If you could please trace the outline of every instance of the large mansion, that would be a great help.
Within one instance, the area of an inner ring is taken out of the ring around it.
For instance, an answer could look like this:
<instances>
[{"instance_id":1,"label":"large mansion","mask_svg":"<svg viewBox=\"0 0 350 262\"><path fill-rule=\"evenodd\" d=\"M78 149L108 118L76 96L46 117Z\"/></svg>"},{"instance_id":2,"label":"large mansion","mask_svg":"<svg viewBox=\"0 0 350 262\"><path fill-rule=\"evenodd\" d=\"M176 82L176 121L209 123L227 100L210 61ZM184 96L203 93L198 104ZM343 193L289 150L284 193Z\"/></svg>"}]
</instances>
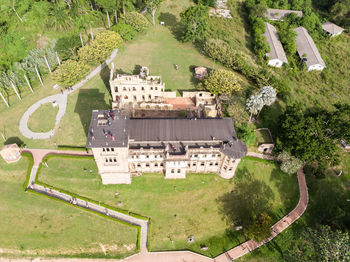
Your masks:
<instances>
[{"instance_id":1,"label":"large mansion","mask_svg":"<svg viewBox=\"0 0 350 262\"><path fill-rule=\"evenodd\" d=\"M233 177L237 166L241 158L247 154L247 146L237 138L233 125L232 119L228 118L180 119L149 119L131 118L121 115L119 110L93 110L86 147L92 149L103 184L110 184L131 183L132 176L146 172L155 172L164 173L165 178L185 178L187 173L217 173L222 177L228 179Z\"/></svg>"}]
</instances>

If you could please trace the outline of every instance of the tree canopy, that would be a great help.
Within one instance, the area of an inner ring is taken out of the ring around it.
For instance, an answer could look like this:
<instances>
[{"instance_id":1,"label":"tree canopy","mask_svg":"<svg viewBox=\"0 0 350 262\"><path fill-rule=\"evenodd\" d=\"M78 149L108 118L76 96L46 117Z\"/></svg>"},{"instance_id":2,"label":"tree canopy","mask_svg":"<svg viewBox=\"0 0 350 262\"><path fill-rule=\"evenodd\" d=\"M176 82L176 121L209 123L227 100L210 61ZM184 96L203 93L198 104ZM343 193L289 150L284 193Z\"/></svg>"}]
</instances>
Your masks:
<instances>
[{"instance_id":1,"label":"tree canopy","mask_svg":"<svg viewBox=\"0 0 350 262\"><path fill-rule=\"evenodd\" d=\"M210 92L214 94L230 94L234 92L237 92L241 90L241 86L235 73L231 71L224 69L218 69L209 73L209 77L204 80L204 85L206 89Z\"/></svg>"},{"instance_id":2,"label":"tree canopy","mask_svg":"<svg viewBox=\"0 0 350 262\"><path fill-rule=\"evenodd\" d=\"M206 6L200 5L191 6L180 14L181 19L181 23L183 27L183 31L182 40L186 42L188 41L192 41L193 42L197 40L202 39L205 33L208 21L208 14L209 8Z\"/></svg>"}]
</instances>

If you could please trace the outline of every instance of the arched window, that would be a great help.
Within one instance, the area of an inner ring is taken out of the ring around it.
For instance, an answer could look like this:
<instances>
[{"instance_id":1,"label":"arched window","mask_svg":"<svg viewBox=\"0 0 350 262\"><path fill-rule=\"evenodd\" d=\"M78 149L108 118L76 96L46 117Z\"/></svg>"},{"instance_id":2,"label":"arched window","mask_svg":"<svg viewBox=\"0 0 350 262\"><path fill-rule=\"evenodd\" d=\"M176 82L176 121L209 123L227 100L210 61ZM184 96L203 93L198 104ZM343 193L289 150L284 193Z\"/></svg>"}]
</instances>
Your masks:
<instances>
[{"instance_id":1,"label":"arched window","mask_svg":"<svg viewBox=\"0 0 350 262\"><path fill-rule=\"evenodd\" d=\"M136 89L137 88L133 87L133 91L136 91Z\"/></svg>"},{"instance_id":2,"label":"arched window","mask_svg":"<svg viewBox=\"0 0 350 262\"><path fill-rule=\"evenodd\" d=\"M128 99L128 96L126 95L125 94L124 99Z\"/></svg>"},{"instance_id":3,"label":"arched window","mask_svg":"<svg viewBox=\"0 0 350 262\"><path fill-rule=\"evenodd\" d=\"M145 88L143 87L140 89L143 91L145 91Z\"/></svg>"},{"instance_id":4,"label":"arched window","mask_svg":"<svg viewBox=\"0 0 350 262\"><path fill-rule=\"evenodd\" d=\"M126 91L126 87L123 87L123 91Z\"/></svg>"}]
</instances>

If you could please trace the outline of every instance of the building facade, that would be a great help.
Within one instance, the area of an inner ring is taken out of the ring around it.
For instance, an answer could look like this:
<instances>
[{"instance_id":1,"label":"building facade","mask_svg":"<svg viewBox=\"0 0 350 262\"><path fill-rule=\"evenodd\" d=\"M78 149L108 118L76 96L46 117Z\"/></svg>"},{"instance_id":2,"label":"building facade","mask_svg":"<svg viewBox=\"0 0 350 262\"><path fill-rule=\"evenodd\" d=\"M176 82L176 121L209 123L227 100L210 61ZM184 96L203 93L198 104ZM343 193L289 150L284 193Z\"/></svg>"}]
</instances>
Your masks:
<instances>
[{"instance_id":1,"label":"building facade","mask_svg":"<svg viewBox=\"0 0 350 262\"><path fill-rule=\"evenodd\" d=\"M231 118L216 119L135 119L121 116L118 110L93 110L86 147L91 148L102 179L103 184L130 184L133 175L139 175L145 172L155 172L162 173L166 179L185 179L187 173L217 173L222 177L228 179L233 178L237 166L241 158L247 154L247 147L241 140L237 139Z\"/></svg>"}]
</instances>

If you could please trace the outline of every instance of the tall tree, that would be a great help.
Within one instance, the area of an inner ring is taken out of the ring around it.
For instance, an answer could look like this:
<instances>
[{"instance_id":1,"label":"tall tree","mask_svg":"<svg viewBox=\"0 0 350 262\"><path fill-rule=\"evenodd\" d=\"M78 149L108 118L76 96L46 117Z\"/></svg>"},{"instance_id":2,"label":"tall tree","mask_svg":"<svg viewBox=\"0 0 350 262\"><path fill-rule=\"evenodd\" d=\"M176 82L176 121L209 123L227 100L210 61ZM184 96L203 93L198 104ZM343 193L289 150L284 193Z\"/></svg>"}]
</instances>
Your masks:
<instances>
[{"instance_id":1,"label":"tall tree","mask_svg":"<svg viewBox=\"0 0 350 262\"><path fill-rule=\"evenodd\" d=\"M182 38L183 41L190 41L194 42L195 41L203 38L207 26L208 20L208 12L209 8L206 6L199 5L195 5L182 12L180 15L181 19L181 23L183 26L184 30Z\"/></svg>"},{"instance_id":2,"label":"tall tree","mask_svg":"<svg viewBox=\"0 0 350 262\"><path fill-rule=\"evenodd\" d=\"M224 69L217 69L209 74L208 78L205 79L204 84L205 88L210 92L214 94L225 94L229 95L233 93L241 90L241 86L240 85L237 77L235 73L231 71Z\"/></svg>"},{"instance_id":3,"label":"tall tree","mask_svg":"<svg viewBox=\"0 0 350 262\"><path fill-rule=\"evenodd\" d=\"M148 10L151 13L152 17L153 25L155 25L155 14L160 5L162 1L163 0L146 0L146 2L145 3Z\"/></svg>"},{"instance_id":4,"label":"tall tree","mask_svg":"<svg viewBox=\"0 0 350 262\"><path fill-rule=\"evenodd\" d=\"M264 101L260 93L256 95L252 95L248 100L247 98L246 104L247 108L250 113L250 116L249 121L251 121L253 115L257 115L260 112L264 105Z\"/></svg>"}]
</instances>

